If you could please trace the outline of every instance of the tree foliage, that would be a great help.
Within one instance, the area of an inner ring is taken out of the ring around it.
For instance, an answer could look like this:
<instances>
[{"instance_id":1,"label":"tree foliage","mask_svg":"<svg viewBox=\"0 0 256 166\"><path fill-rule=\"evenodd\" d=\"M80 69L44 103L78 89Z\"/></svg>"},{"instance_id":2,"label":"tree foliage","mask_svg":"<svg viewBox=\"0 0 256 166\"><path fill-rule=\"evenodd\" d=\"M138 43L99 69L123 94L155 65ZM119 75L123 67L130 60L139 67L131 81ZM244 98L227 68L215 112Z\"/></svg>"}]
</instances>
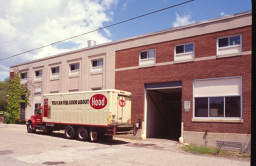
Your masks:
<instances>
[{"instance_id":1,"label":"tree foliage","mask_svg":"<svg viewBox=\"0 0 256 166\"><path fill-rule=\"evenodd\" d=\"M29 99L30 93L29 89L27 88L27 84L21 84L20 74L18 72L14 74L14 78L9 80L10 85L8 101L7 109L7 113L5 116L5 122L8 123L14 123L15 118L16 119L20 119L20 115L21 103L25 103L25 106L30 105ZM24 95L25 96L23 100L22 99L22 95Z\"/></svg>"},{"instance_id":2,"label":"tree foliage","mask_svg":"<svg viewBox=\"0 0 256 166\"><path fill-rule=\"evenodd\" d=\"M1 81L0 79L0 111L2 111L6 112L7 110L8 97L7 97L9 89L9 78L5 78L4 81Z\"/></svg>"}]
</instances>

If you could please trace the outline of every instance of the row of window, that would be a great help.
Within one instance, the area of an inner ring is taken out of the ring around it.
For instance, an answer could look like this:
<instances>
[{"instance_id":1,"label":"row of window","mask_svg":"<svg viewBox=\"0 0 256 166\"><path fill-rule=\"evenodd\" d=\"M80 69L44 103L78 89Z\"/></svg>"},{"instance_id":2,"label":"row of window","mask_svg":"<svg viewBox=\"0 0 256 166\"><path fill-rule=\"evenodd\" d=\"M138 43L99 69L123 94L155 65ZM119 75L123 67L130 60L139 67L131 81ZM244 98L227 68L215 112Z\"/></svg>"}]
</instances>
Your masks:
<instances>
[{"instance_id":1,"label":"row of window","mask_svg":"<svg viewBox=\"0 0 256 166\"><path fill-rule=\"evenodd\" d=\"M195 98L195 117L240 117L241 115L241 109L240 111L241 106L240 105L241 101L240 96L226 96L222 97L203 97Z\"/></svg>"},{"instance_id":2,"label":"row of window","mask_svg":"<svg viewBox=\"0 0 256 166\"><path fill-rule=\"evenodd\" d=\"M92 74L94 72L102 72L103 63L103 59L100 59L96 60L92 60L91 63L92 68L91 70ZM70 75L74 75L79 74L79 72L80 64L78 63L73 63L75 64L71 64L69 65L70 71ZM56 76L58 77L60 69L59 70L59 66L55 67L52 67L51 70L51 74L52 78L56 77ZM35 71L35 80L43 78L42 77L42 70L39 70ZM25 72L20 74L21 78L22 79L26 79L27 77L27 73Z\"/></svg>"},{"instance_id":3,"label":"row of window","mask_svg":"<svg viewBox=\"0 0 256 166\"><path fill-rule=\"evenodd\" d=\"M217 39L217 55L232 53L241 52L241 35L234 35L236 36L232 36L220 38ZM188 44L177 45L175 46L174 55L174 59L175 61L189 59L193 59L194 57L194 43L186 43ZM140 65L142 65L155 64L156 52L155 50L146 50L148 51L144 51L140 52Z\"/></svg>"}]
</instances>

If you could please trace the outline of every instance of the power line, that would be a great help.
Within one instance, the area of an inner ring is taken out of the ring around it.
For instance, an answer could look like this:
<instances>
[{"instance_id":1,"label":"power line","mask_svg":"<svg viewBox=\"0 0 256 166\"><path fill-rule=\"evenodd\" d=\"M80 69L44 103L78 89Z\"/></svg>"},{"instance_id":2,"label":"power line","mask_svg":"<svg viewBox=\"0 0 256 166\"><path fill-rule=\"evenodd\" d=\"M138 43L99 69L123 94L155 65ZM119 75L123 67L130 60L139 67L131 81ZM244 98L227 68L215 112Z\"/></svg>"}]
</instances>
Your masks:
<instances>
[{"instance_id":1,"label":"power line","mask_svg":"<svg viewBox=\"0 0 256 166\"><path fill-rule=\"evenodd\" d=\"M14 57L20 55L30 52L46 47L59 43L75 38L88 34L93 32L107 28L120 24L136 19L152 14L165 10L175 7L188 3L193 1L195 0L191 0L181 3L171 6L165 8L152 12L145 14L135 17L131 18L127 20L123 21L113 24L100 28L94 30L78 35L55 42L47 45L43 46L30 50L17 54L1 59L0 60L1 61Z\"/></svg>"}]
</instances>

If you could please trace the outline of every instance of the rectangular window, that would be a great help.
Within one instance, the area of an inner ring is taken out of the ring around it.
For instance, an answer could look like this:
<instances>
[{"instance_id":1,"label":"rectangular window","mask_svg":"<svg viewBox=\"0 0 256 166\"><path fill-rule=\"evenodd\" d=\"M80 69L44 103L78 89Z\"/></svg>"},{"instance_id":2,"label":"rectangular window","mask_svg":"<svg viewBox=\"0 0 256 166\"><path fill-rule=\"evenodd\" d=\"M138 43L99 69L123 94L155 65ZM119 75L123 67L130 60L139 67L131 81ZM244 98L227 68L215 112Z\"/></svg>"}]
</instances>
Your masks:
<instances>
[{"instance_id":1,"label":"rectangular window","mask_svg":"<svg viewBox=\"0 0 256 166\"><path fill-rule=\"evenodd\" d=\"M206 97L202 98L195 98L195 116L198 117L208 117L208 98L204 98Z\"/></svg>"},{"instance_id":2,"label":"rectangular window","mask_svg":"<svg viewBox=\"0 0 256 166\"><path fill-rule=\"evenodd\" d=\"M91 71L93 73L98 73L103 72L103 59L98 59L96 60L92 60L91 63L92 66Z\"/></svg>"},{"instance_id":3,"label":"rectangular window","mask_svg":"<svg viewBox=\"0 0 256 166\"><path fill-rule=\"evenodd\" d=\"M149 51L144 51L140 52L140 58L139 56L140 64L141 65L146 65L155 64L156 50L147 50Z\"/></svg>"},{"instance_id":4,"label":"rectangular window","mask_svg":"<svg viewBox=\"0 0 256 166\"><path fill-rule=\"evenodd\" d=\"M242 116L240 114L240 96L236 96L238 97L225 97L225 116L228 117L238 117Z\"/></svg>"},{"instance_id":5,"label":"rectangular window","mask_svg":"<svg viewBox=\"0 0 256 166\"><path fill-rule=\"evenodd\" d=\"M22 73L20 74L21 78L22 79L27 79L27 73Z\"/></svg>"},{"instance_id":6,"label":"rectangular window","mask_svg":"<svg viewBox=\"0 0 256 166\"><path fill-rule=\"evenodd\" d=\"M155 58L155 50L148 50L150 51L146 51L140 52L140 59L150 59Z\"/></svg>"},{"instance_id":7,"label":"rectangular window","mask_svg":"<svg viewBox=\"0 0 256 166\"><path fill-rule=\"evenodd\" d=\"M186 53L190 53L194 51L194 44L192 43L188 44L175 46L176 47L175 51L176 49L176 54Z\"/></svg>"},{"instance_id":8,"label":"rectangular window","mask_svg":"<svg viewBox=\"0 0 256 166\"><path fill-rule=\"evenodd\" d=\"M103 65L103 59L98 59L100 60L94 60L92 61L92 65L93 69L95 67L102 67Z\"/></svg>"},{"instance_id":9,"label":"rectangular window","mask_svg":"<svg viewBox=\"0 0 256 166\"><path fill-rule=\"evenodd\" d=\"M218 46L220 47L224 47L236 45L240 45L240 39L241 41L240 36L241 35L236 35L238 36L234 36L222 38L218 39Z\"/></svg>"},{"instance_id":10,"label":"rectangular window","mask_svg":"<svg viewBox=\"0 0 256 166\"><path fill-rule=\"evenodd\" d=\"M241 40L241 35L236 35L234 36L225 37L219 38L217 40L217 55L223 54L234 53L240 52L242 51Z\"/></svg>"},{"instance_id":11,"label":"rectangular window","mask_svg":"<svg viewBox=\"0 0 256 166\"><path fill-rule=\"evenodd\" d=\"M39 71L35 71L35 77L37 78L41 78L42 76L42 70L37 70Z\"/></svg>"},{"instance_id":12,"label":"rectangular window","mask_svg":"<svg viewBox=\"0 0 256 166\"><path fill-rule=\"evenodd\" d=\"M74 63L76 64L70 64L69 67L70 68L69 72L69 76L78 76L79 74L79 65L80 67L79 63Z\"/></svg>"},{"instance_id":13,"label":"rectangular window","mask_svg":"<svg viewBox=\"0 0 256 166\"><path fill-rule=\"evenodd\" d=\"M242 96L242 77L228 77L226 78L218 78L204 79L194 80L194 88L193 92L194 96L194 118L211 118L213 119L218 118L241 118L242 114L241 115L242 110L241 106Z\"/></svg>"},{"instance_id":14,"label":"rectangular window","mask_svg":"<svg viewBox=\"0 0 256 166\"><path fill-rule=\"evenodd\" d=\"M74 71L79 70L79 63L75 64L71 64L70 67L70 71Z\"/></svg>"},{"instance_id":15,"label":"rectangular window","mask_svg":"<svg viewBox=\"0 0 256 166\"><path fill-rule=\"evenodd\" d=\"M210 117L224 117L224 97L210 97L209 100Z\"/></svg>"},{"instance_id":16,"label":"rectangular window","mask_svg":"<svg viewBox=\"0 0 256 166\"><path fill-rule=\"evenodd\" d=\"M98 88L92 88L92 91L101 90L101 87L96 87Z\"/></svg>"},{"instance_id":17,"label":"rectangular window","mask_svg":"<svg viewBox=\"0 0 256 166\"><path fill-rule=\"evenodd\" d=\"M55 68L51 68L51 73L54 74L59 74L59 67L53 67Z\"/></svg>"},{"instance_id":18,"label":"rectangular window","mask_svg":"<svg viewBox=\"0 0 256 166\"><path fill-rule=\"evenodd\" d=\"M175 46L175 53L174 60L176 61L180 60L193 59L194 57L194 43L190 43L188 44L184 44Z\"/></svg>"},{"instance_id":19,"label":"rectangular window","mask_svg":"<svg viewBox=\"0 0 256 166\"><path fill-rule=\"evenodd\" d=\"M225 97L201 97L195 98L195 117L241 117L240 105L241 99L240 101L240 96L231 96L233 97L227 96L223 96Z\"/></svg>"}]
</instances>

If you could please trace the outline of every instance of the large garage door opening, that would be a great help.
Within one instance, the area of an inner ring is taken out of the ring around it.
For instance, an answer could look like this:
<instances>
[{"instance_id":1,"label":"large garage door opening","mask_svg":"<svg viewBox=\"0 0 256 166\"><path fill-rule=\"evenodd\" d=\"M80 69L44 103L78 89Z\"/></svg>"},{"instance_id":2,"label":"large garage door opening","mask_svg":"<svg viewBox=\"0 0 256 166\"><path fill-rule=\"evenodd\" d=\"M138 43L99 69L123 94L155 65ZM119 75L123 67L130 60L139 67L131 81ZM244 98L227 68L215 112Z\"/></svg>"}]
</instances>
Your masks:
<instances>
[{"instance_id":1,"label":"large garage door opening","mask_svg":"<svg viewBox=\"0 0 256 166\"><path fill-rule=\"evenodd\" d=\"M147 108L146 106L147 112L146 133L146 137L149 138L163 138L167 139L178 140L181 135L182 104L182 88L180 87L174 87L172 88L152 89L148 89L146 90Z\"/></svg>"}]
</instances>

